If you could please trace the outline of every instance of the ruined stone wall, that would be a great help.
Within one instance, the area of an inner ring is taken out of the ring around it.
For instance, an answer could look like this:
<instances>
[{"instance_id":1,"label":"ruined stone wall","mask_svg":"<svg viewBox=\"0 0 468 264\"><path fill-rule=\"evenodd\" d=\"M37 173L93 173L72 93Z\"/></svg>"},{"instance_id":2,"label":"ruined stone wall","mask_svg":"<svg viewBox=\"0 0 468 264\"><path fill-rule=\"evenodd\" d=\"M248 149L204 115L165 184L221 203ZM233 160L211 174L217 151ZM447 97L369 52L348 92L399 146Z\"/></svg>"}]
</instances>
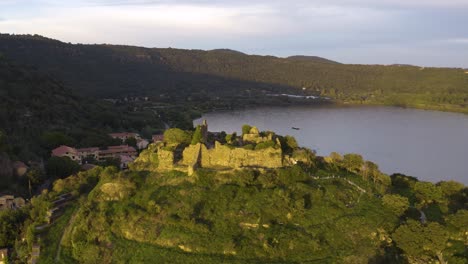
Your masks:
<instances>
[{"instance_id":1,"label":"ruined stone wall","mask_svg":"<svg viewBox=\"0 0 468 264\"><path fill-rule=\"evenodd\" d=\"M272 147L259 150L253 150L223 145L216 140L214 148L208 149L204 144L200 143L194 145L190 145L184 149L182 153L183 157L181 161L176 164L174 151L169 149L165 149L164 146L152 146L142 155L135 161L134 168L141 167L144 169L154 168L158 171L178 170L186 172L190 175L199 167L206 168L218 168L222 167L235 169L245 167L270 168L278 168L283 166L283 155L281 149ZM147 166L151 164L154 166Z\"/></svg>"},{"instance_id":2,"label":"ruined stone wall","mask_svg":"<svg viewBox=\"0 0 468 264\"><path fill-rule=\"evenodd\" d=\"M158 169L163 170L172 170L174 167L174 152L170 150L166 150L162 148L159 148L157 153L158 157L159 164Z\"/></svg>"},{"instance_id":3,"label":"ruined stone wall","mask_svg":"<svg viewBox=\"0 0 468 264\"><path fill-rule=\"evenodd\" d=\"M249 132L249 133L243 135L242 139L245 142L259 143L273 140L273 133L268 134L268 135L263 137L261 136L259 131L258 128L254 127L253 126Z\"/></svg>"},{"instance_id":4,"label":"ruined stone wall","mask_svg":"<svg viewBox=\"0 0 468 264\"><path fill-rule=\"evenodd\" d=\"M205 145L201 145L201 167L205 168L220 167L228 167L232 168L251 167L277 168L283 166L282 160L283 160L281 149L268 148L257 151L240 148L232 148L228 146L220 144L219 142L215 142L215 147L212 149L207 149Z\"/></svg>"},{"instance_id":5,"label":"ruined stone wall","mask_svg":"<svg viewBox=\"0 0 468 264\"><path fill-rule=\"evenodd\" d=\"M201 148L202 145L203 144L199 143L195 145L190 145L184 149L183 153L183 157L182 164L185 165L192 165L196 164L200 162Z\"/></svg>"},{"instance_id":6,"label":"ruined stone wall","mask_svg":"<svg viewBox=\"0 0 468 264\"><path fill-rule=\"evenodd\" d=\"M133 170L142 170L153 171L157 171L159 165L158 152L158 146L155 144L150 144L147 149L141 152L139 156L137 157L133 163L129 164L129 167Z\"/></svg>"}]
</instances>

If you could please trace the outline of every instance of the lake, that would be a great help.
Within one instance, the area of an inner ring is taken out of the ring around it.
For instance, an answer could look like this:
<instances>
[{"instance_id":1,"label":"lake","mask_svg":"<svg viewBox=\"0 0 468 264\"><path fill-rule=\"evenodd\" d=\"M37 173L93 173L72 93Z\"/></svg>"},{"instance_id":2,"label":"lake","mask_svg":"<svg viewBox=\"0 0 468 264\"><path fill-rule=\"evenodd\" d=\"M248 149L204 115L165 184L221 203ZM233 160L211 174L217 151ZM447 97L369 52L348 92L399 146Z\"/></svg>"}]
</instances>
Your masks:
<instances>
[{"instance_id":1,"label":"lake","mask_svg":"<svg viewBox=\"0 0 468 264\"><path fill-rule=\"evenodd\" d=\"M454 180L468 184L468 115L463 114L392 107L368 107L303 106L299 107L272 107L208 113L193 122L198 125L204 119L208 120L209 131L241 132L241 125L248 124L256 126L261 130L270 130L282 135L291 135L295 137L300 145L315 150L318 155L325 156L334 151L342 154L349 153L359 153L366 159L377 163L382 171L388 174L399 173L414 176L421 180L436 182L443 180ZM297 127L301 130L293 130L292 127Z\"/></svg>"}]
</instances>

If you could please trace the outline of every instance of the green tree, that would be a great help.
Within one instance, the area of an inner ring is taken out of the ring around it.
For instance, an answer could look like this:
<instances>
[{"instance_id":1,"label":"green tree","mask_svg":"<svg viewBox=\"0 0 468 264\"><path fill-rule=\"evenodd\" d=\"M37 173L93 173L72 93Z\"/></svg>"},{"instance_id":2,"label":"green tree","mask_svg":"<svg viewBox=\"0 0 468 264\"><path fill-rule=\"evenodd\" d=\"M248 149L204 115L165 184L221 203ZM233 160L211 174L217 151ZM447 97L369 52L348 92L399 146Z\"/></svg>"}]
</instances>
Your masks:
<instances>
[{"instance_id":1,"label":"green tree","mask_svg":"<svg viewBox=\"0 0 468 264\"><path fill-rule=\"evenodd\" d=\"M58 178L62 178L67 177L79 171L80 169L80 165L74 161L67 157L51 157L48 161L46 165L46 171L48 175L54 177Z\"/></svg>"},{"instance_id":2,"label":"green tree","mask_svg":"<svg viewBox=\"0 0 468 264\"><path fill-rule=\"evenodd\" d=\"M398 216L401 216L409 207L409 203L408 198L400 196L401 195L395 194L387 194L383 196L382 201L383 205L388 208Z\"/></svg>"},{"instance_id":3,"label":"green tree","mask_svg":"<svg viewBox=\"0 0 468 264\"><path fill-rule=\"evenodd\" d=\"M100 164L101 165L105 167L115 167L120 169L121 162L120 158L107 158L105 161Z\"/></svg>"},{"instance_id":4,"label":"green tree","mask_svg":"<svg viewBox=\"0 0 468 264\"><path fill-rule=\"evenodd\" d=\"M164 132L164 141L165 141L170 144L187 144L187 145L191 143L191 136L189 132L176 128L172 128L167 130Z\"/></svg>"},{"instance_id":5,"label":"green tree","mask_svg":"<svg viewBox=\"0 0 468 264\"><path fill-rule=\"evenodd\" d=\"M237 134L235 131L234 133L226 135L226 139L225 137L227 143L229 144L233 144L236 140L237 138Z\"/></svg>"},{"instance_id":6,"label":"green tree","mask_svg":"<svg viewBox=\"0 0 468 264\"><path fill-rule=\"evenodd\" d=\"M329 157L335 162L341 162L343 160L343 156L336 152L332 152Z\"/></svg>"},{"instance_id":7,"label":"green tree","mask_svg":"<svg viewBox=\"0 0 468 264\"><path fill-rule=\"evenodd\" d=\"M454 181L443 181L436 184L441 190L443 194L446 198L449 198L454 195L460 192L465 186L461 183Z\"/></svg>"},{"instance_id":8,"label":"green tree","mask_svg":"<svg viewBox=\"0 0 468 264\"><path fill-rule=\"evenodd\" d=\"M5 133L0 130L0 151L5 151L6 149L6 137Z\"/></svg>"},{"instance_id":9,"label":"green tree","mask_svg":"<svg viewBox=\"0 0 468 264\"><path fill-rule=\"evenodd\" d=\"M247 134L249 134L251 129L252 129L252 126L248 125L249 124L244 124L242 127L242 135Z\"/></svg>"},{"instance_id":10,"label":"green tree","mask_svg":"<svg viewBox=\"0 0 468 264\"><path fill-rule=\"evenodd\" d=\"M458 210L456 213L451 215L447 216L446 221L448 224L454 227L458 230L459 230L461 234L465 236L467 240L466 242L468 243L468 237L466 237L466 233L468 232L468 210Z\"/></svg>"},{"instance_id":11,"label":"green tree","mask_svg":"<svg viewBox=\"0 0 468 264\"><path fill-rule=\"evenodd\" d=\"M371 179L372 179L374 183L376 182L380 174L380 172L377 164L374 163L370 161L365 161L361 171L363 176L366 180Z\"/></svg>"},{"instance_id":12,"label":"green tree","mask_svg":"<svg viewBox=\"0 0 468 264\"><path fill-rule=\"evenodd\" d=\"M416 182L414 186L414 192L419 204L422 206L425 206L429 204L439 202L441 201L443 196L442 193L442 189L430 182Z\"/></svg>"},{"instance_id":13,"label":"green tree","mask_svg":"<svg viewBox=\"0 0 468 264\"><path fill-rule=\"evenodd\" d=\"M125 140L125 144L130 145L128 146L132 146L136 148L137 146L137 142L136 138L132 137L130 137Z\"/></svg>"},{"instance_id":14,"label":"green tree","mask_svg":"<svg viewBox=\"0 0 468 264\"><path fill-rule=\"evenodd\" d=\"M49 132L44 132L41 137L41 141L43 146L47 149L50 150L55 148L61 145L66 145L71 146L75 145L75 143L74 139L67 135L61 132L57 131L47 131Z\"/></svg>"},{"instance_id":15,"label":"green tree","mask_svg":"<svg viewBox=\"0 0 468 264\"><path fill-rule=\"evenodd\" d=\"M13 246L18 235L22 224L26 217L24 210L6 210L4 211L0 211L0 248L11 247Z\"/></svg>"},{"instance_id":16,"label":"green tree","mask_svg":"<svg viewBox=\"0 0 468 264\"><path fill-rule=\"evenodd\" d=\"M287 144L288 148L293 149L294 149L298 148L298 144L296 140L293 136L286 135L285 138L285 143Z\"/></svg>"},{"instance_id":17,"label":"green tree","mask_svg":"<svg viewBox=\"0 0 468 264\"><path fill-rule=\"evenodd\" d=\"M397 246L405 252L409 259L415 259L424 262L428 257L431 258L437 257L440 263L445 263L442 251L445 249L447 241L449 237L447 232L443 226L435 222L430 222L426 225L422 225L420 222L413 220L409 220L406 224L400 226L392 236Z\"/></svg>"},{"instance_id":18,"label":"green tree","mask_svg":"<svg viewBox=\"0 0 468 264\"><path fill-rule=\"evenodd\" d=\"M27 179L28 181L29 193L32 197L32 194L33 188L37 186L41 183L42 183L45 178L44 172L41 170L37 168L31 168L26 174Z\"/></svg>"},{"instance_id":19,"label":"green tree","mask_svg":"<svg viewBox=\"0 0 468 264\"><path fill-rule=\"evenodd\" d=\"M194 145L198 144L199 143L203 143L202 140L203 139L201 130L201 126L199 124L196 128L194 133L192 137L191 144Z\"/></svg>"},{"instance_id":20,"label":"green tree","mask_svg":"<svg viewBox=\"0 0 468 264\"><path fill-rule=\"evenodd\" d=\"M343 167L347 169L348 171L356 173L360 171L363 166L364 162L364 161L361 155L352 153L348 154L343 155L343 159L342 163Z\"/></svg>"}]
</instances>

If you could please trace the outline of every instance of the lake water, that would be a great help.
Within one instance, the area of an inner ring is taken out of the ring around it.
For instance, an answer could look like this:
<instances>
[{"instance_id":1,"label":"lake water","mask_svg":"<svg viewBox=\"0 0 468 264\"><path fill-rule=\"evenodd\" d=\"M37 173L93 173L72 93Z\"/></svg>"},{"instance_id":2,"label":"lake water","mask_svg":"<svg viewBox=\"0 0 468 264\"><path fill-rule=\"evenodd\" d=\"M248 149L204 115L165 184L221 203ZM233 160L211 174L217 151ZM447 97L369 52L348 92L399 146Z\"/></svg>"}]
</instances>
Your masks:
<instances>
[{"instance_id":1,"label":"lake water","mask_svg":"<svg viewBox=\"0 0 468 264\"><path fill-rule=\"evenodd\" d=\"M443 180L455 180L468 185L468 115L462 114L391 107L273 107L223 112L206 113L202 118L194 121L197 125L204 119L208 120L209 131L241 132L241 125L248 124L256 126L261 130L270 130L282 135L291 135L295 137L300 145L310 148L316 151L318 155L325 156L334 151L342 154L349 153L359 153L366 159L377 163L383 172L390 174L398 172L417 177L421 180L436 182ZM299 127L301 130L293 130L292 127Z\"/></svg>"}]
</instances>

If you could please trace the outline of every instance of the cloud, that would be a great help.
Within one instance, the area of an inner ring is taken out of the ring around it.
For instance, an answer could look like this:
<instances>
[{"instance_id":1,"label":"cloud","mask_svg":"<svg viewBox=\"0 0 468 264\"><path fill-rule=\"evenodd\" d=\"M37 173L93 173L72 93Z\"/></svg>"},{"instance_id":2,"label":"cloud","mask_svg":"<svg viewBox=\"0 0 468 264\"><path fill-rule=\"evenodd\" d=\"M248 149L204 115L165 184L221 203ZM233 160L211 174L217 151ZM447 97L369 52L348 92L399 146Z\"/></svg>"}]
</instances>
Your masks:
<instances>
[{"instance_id":1,"label":"cloud","mask_svg":"<svg viewBox=\"0 0 468 264\"><path fill-rule=\"evenodd\" d=\"M450 39L446 40L446 42L456 44L468 44L468 38L456 38L454 39Z\"/></svg>"},{"instance_id":2,"label":"cloud","mask_svg":"<svg viewBox=\"0 0 468 264\"><path fill-rule=\"evenodd\" d=\"M97 5L148 5L171 4L180 5L178 4L191 5L206 5L229 6L236 6L250 4L259 4L297 6L304 6L311 5L315 6L319 5L321 6L326 5L351 6L368 8L379 7L393 7L397 8L406 7L442 7L451 8L468 7L468 2L465 0L414 0L410 1L406 0L381 0L377 1L373 0L330 0L326 1L322 0L292 0L288 1L280 0L238 0L236 1L226 0L147 0L81 0L80 2ZM45 0L48 1L60 1L58 0Z\"/></svg>"},{"instance_id":3,"label":"cloud","mask_svg":"<svg viewBox=\"0 0 468 264\"><path fill-rule=\"evenodd\" d=\"M0 0L0 27L0 32L17 33L34 33L74 43L105 43L147 46L207 49L218 48L231 48L246 52L284 56L299 54L319 55L346 62L361 63L428 63L450 65L467 65L467 51L461 46L466 43L468 18L468 1L464 0L378 0L298 0L294 1L266 0L239 0L235 1L221 0L92 0ZM437 57L433 54L448 55Z\"/></svg>"}]
</instances>

